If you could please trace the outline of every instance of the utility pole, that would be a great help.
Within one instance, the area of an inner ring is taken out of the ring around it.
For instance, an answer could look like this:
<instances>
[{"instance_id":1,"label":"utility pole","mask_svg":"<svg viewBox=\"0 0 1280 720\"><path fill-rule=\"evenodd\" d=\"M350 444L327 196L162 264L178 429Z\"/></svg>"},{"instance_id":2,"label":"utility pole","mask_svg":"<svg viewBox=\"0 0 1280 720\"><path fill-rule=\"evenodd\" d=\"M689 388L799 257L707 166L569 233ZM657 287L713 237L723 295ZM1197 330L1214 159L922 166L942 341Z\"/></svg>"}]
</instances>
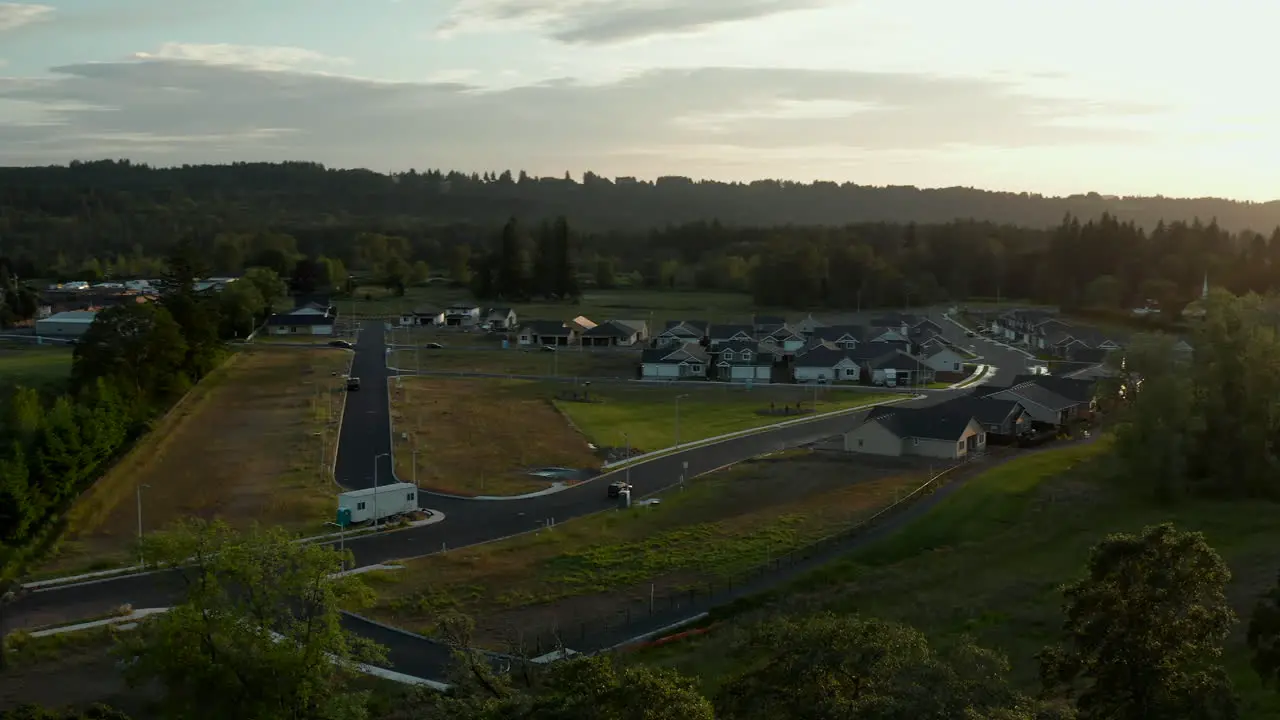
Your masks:
<instances>
[{"instance_id":1,"label":"utility pole","mask_svg":"<svg viewBox=\"0 0 1280 720\"><path fill-rule=\"evenodd\" d=\"M143 536L142 501L142 491L144 488L148 489L152 486L145 484L139 484L135 490L136 498L137 520L137 537L140 544ZM141 546L139 547L140 557L140 564L145 565L145 559L142 554Z\"/></svg>"},{"instance_id":2,"label":"utility pole","mask_svg":"<svg viewBox=\"0 0 1280 720\"><path fill-rule=\"evenodd\" d=\"M627 462L625 469L625 482L630 486L630 450L629 435L625 433L623 434L625 446L625 462Z\"/></svg>"},{"instance_id":3,"label":"utility pole","mask_svg":"<svg viewBox=\"0 0 1280 720\"><path fill-rule=\"evenodd\" d=\"M340 552L342 556L342 564L341 568L343 572L346 570L345 560L346 562L345 553L345 525L334 522L327 522L326 525L338 527L339 528L340 542Z\"/></svg>"}]
</instances>

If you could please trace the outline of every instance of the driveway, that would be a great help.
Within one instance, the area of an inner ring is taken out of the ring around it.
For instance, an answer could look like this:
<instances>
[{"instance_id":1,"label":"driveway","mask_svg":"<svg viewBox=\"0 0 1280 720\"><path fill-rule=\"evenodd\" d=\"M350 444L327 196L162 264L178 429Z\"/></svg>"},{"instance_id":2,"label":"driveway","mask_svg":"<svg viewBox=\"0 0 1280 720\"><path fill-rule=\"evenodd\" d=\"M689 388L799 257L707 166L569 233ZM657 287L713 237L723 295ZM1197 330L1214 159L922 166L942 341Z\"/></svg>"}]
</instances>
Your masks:
<instances>
[{"instance_id":1,"label":"driveway","mask_svg":"<svg viewBox=\"0 0 1280 720\"><path fill-rule=\"evenodd\" d=\"M421 505L445 513L445 521L407 530L347 539L346 545L360 567L499 539L538 528L550 517L558 522L615 507L606 497L604 487L614 476L629 476L638 498L677 483L686 462L688 479L758 455L814 442L852 429L865 417L864 411L784 427L685 450L602 475L562 492L520 500L486 501L419 493ZM346 488L372 487L375 457L390 452L391 445L383 323L365 322L356 345L352 373L361 379L361 390L348 393L335 476ZM0 632L103 614L125 604L140 608L172 606L180 596L180 584L173 571L121 577L31 592L8 606L0 624ZM398 670L426 672L429 668L417 667L429 658L448 658L431 642L347 617L343 622L348 628L388 645ZM930 406L964 393L945 392L903 404L908 407ZM377 460L378 483L394 479L389 456ZM443 667L426 676L443 677ZM1001 362L988 356L993 365Z\"/></svg>"}]
</instances>

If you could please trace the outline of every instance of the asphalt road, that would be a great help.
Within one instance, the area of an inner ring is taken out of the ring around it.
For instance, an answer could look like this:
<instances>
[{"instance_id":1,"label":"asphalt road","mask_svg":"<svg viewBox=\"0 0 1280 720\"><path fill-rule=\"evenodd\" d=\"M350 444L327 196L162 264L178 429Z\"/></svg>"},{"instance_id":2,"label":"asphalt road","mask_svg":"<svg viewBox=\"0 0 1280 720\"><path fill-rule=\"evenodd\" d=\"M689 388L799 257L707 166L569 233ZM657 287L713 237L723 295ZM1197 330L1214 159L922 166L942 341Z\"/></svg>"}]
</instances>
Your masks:
<instances>
[{"instance_id":1,"label":"asphalt road","mask_svg":"<svg viewBox=\"0 0 1280 720\"><path fill-rule=\"evenodd\" d=\"M929 318L943 328L942 333L945 339L962 348L973 346L972 350L983 358L980 362L997 367L997 372L985 384L992 386L1008 386L1016 375L1029 373L1028 364L1034 362L1025 353L1002 346L977 333L971 338L966 336L966 330L960 328L946 318L942 309L934 309L929 312Z\"/></svg>"},{"instance_id":2,"label":"asphalt road","mask_svg":"<svg viewBox=\"0 0 1280 720\"><path fill-rule=\"evenodd\" d=\"M614 507L604 493L604 485L619 475L630 479L638 498L678 483L682 472L691 478L761 454L806 444L845 432L861 422L865 411L799 424L685 450L602 475L562 492L519 500L484 501L420 493L420 504L446 514L443 522L398 532L350 538L346 543L360 567L494 540L535 529L551 518L558 522ZM352 374L361 379L361 390L347 394L335 475L344 486L355 489L373 486L375 469L379 483L391 481L393 474L389 453L391 443L383 324L367 321L357 339ZM128 576L31 592L9 605L0 621L0 632L104 614L126 603L136 608L172 606L180 597L180 583L174 572ZM440 677L447 653L428 641L347 617L344 625L387 646L396 670L425 677ZM923 407L957 396L958 392L937 392L903 406ZM965 333L939 317L942 326L963 340ZM1000 363L994 350L982 352L992 364ZM1017 369L1008 372L1009 377L1023 369L1026 358L1020 355Z\"/></svg>"}]
</instances>

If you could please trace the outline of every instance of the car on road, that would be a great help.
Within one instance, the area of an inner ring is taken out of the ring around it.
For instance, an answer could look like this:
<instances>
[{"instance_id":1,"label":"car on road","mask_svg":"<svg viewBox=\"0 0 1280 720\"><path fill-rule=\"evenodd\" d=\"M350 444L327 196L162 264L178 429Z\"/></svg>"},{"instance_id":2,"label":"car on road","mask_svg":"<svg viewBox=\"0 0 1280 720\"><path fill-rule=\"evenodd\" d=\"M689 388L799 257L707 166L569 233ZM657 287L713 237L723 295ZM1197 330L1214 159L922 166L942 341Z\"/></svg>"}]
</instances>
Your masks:
<instances>
[{"instance_id":1,"label":"car on road","mask_svg":"<svg viewBox=\"0 0 1280 720\"><path fill-rule=\"evenodd\" d=\"M545 345L540 349L544 352L556 352L556 347L549 345Z\"/></svg>"},{"instance_id":2,"label":"car on road","mask_svg":"<svg viewBox=\"0 0 1280 720\"><path fill-rule=\"evenodd\" d=\"M971 338L975 337L975 333L972 331L966 331L965 335L967 338Z\"/></svg>"},{"instance_id":3,"label":"car on road","mask_svg":"<svg viewBox=\"0 0 1280 720\"><path fill-rule=\"evenodd\" d=\"M358 391L360 388L360 379L357 377L348 377L346 383L346 387L348 391Z\"/></svg>"},{"instance_id":4,"label":"car on road","mask_svg":"<svg viewBox=\"0 0 1280 720\"><path fill-rule=\"evenodd\" d=\"M354 346L351 342L343 340L334 340L329 343L330 346L335 347L349 349L353 349Z\"/></svg>"},{"instance_id":5,"label":"car on road","mask_svg":"<svg viewBox=\"0 0 1280 720\"><path fill-rule=\"evenodd\" d=\"M422 346L428 349L442 349L445 347L443 344L436 342L431 342Z\"/></svg>"},{"instance_id":6,"label":"car on road","mask_svg":"<svg viewBox=\"0 0 1280 720\"><path fill-rule=\"evenodd\" d=\"M619 480L609 484L607 494L609 498L618 498L622 490L630 491L633 487L624 481Z\"/></svg>"}]
</instances>

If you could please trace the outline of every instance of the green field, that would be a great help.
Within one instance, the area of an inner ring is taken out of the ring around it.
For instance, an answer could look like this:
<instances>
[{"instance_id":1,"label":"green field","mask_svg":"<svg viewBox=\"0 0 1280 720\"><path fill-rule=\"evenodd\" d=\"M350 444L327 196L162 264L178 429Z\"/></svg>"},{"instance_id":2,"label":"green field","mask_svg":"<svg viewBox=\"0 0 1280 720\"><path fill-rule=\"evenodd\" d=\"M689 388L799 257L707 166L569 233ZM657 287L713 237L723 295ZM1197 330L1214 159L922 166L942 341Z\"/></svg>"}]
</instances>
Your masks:
<instances>
[{"instance_id":1,"label":"green field","mask_svg":"<svg viewBox=\"0 0 1280 720\"><path fill-rule=\"evenodd\" d=\"M623 447L628 439L632 448L651 452L673 446L677 441L677 400L679 396L678 441L684 443L797 418L816 407L818 414L900 398L904 395L840 389L818 389L794 386L757 387L750 390L732 386L694 387L639 385L590 387L590 402L557 399L556 404L591 441L600 446ZM772 407L778 410L788 406L795 414L764 415L758 412Z\"/></svg>"},{"instance_id":2,"label":"green field","mask_svg":"<svg viewBox=\"0 0 1280 720\"><path fill-rule=\"evenodd\" d=\"M1280 513L1266 502L1195 502L1163 510L1129 494L1109 470L1105 437L1091 444L1048 450L1017 459L974 479L935 508L892 535L818 571L764 600L765 612L826 609L861 613L910 623L937 640L954 639L966 633L1010 656L1015 682L1030 690L1037 686L1035 653L1055 637L1062 622L1060 586L1082 575L1090 548L1110 532L1134 532L1151 523L1173 521L1182 529L1203 531L1234 572L1229 597L1242 621L1229 641L1225 660L1244 702L1244 718L1276 717L1280 710L1280 695L1262 686L1249 667L1243 631L1257 595L1274 584L1280 560ZM710 688L727 668L724 658L738 626L729 625L699 640L640 654L637 658L674 666L702 677Z\"/></svg>"},{"instance_id":3,"label":"green field","mask_svg":"<svg viewBox=\"0 0 1280 720\"><path fill-rule=\"evenodd\" d=\"M566 348L556 352L545 352L538 348L480 349L474 350L445 348L439 349L395 350L388 358L390 367L411 371L416 368L429 372L467 372L492 374L559 377L572 378L612 378L635 379L638 375L640 351L595 351Z\"/></svg>"},{"instance_id":4,"label":"green field","mask_svg":"<svg viewBox=\"0 0 1280 720\"><path fill-rule=\"evenodd\" d=\"M59 346L29 347L14 348L10 347L0 348L0 387L9 388L21 385L38 389L54 391L61 390L69 379L73 352L69 346Z\"/></svg>"}]
</instances>

